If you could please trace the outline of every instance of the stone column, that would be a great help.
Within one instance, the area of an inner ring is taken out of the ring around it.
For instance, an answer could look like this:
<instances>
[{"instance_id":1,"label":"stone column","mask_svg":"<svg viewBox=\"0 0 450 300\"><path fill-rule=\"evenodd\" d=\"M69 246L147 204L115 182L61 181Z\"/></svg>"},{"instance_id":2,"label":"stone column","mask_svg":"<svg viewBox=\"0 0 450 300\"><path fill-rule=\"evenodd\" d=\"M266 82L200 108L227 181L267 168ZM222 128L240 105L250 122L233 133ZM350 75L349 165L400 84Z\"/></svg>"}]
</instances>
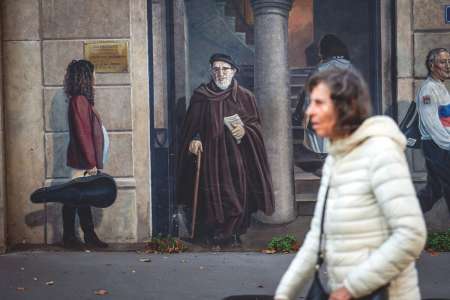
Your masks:
<instances>
[{"instance_id":1,"label":"stone column","mask_svg":"<svg viewBox=\"0 0 450 300\"><path fill-rule=\"evenodd\" d=\"M278 224L292 221L295 217L294 200L293 153L291 119L289 96L289 84L287 51L288 31L287 27L289 13L293 0L251 0L255 18L255 62L254 67L255 93L262 120L263 132L271 170L275 197L275 213L269 218L261 216L261 220L268 223Z\"/></svg>"},{"instance_id":2,"label":"stone column","mask_svg":"<svg viewBox=\"0 0 450 300\"><path fill-rule=\"evenodd\" d=\"M6 204L5 191L5 186L4 182L5 178L4 157L4 147L3 143L4 139L3 118L3 101L2 94L3 96L2 83L3 82L2 75L2 58L3 60L2 51L2 24L0 20L0 253L4 252L6 248L6 209L5 202ZM1 15L1 5L0 7L0 17Z\"/></svg>"},{"instance_id":3,"label":"stone column","mask_svg":"<svg viewBox=\"0 0 450 300\"><path fill-rule=\"evenodd\" d=\"M42 186L45 177L44 148L44 133L42 75L42 57L40 35L39 31L40 25L40 0L7 0L2 2L3 50L3 82L5 138L5 156L7 196L7 215L8 243L12 245L25 243L38 244L44 243L44 223L42 219L45 214L44 206L32 204L29 199L31 193L37 188Z\"/></svg>"}]
</instances>

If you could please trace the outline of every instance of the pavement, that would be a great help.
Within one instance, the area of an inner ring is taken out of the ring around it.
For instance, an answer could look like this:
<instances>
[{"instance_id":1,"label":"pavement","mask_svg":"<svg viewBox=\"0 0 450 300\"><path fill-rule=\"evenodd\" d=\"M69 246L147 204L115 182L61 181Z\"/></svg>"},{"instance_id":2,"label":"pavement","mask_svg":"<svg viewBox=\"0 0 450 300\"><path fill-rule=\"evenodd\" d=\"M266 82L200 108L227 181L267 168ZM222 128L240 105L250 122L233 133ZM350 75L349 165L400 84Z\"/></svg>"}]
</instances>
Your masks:
<instances>
[{"instance_id":1,"label":"pavement","mask_svg":"<svg viewBox=\"0 0 450 300\"><path fill-rule=\"evenodd\" d=\"M221 299L234 295L272 295L279 280L293 258L293 254L265 254L258 252L193 252L167 255L161 254L147 254L134 252L81 252L30 250L0 255L0 300L28 299L41 300L61 299L65 300L96 299L121 300L130 299L134 300L149 299L169 300L182 299ZM418 261L420 284L424 299L450 299L450 253L431 254L424 252Z\"/></svg>"}]
</instances>

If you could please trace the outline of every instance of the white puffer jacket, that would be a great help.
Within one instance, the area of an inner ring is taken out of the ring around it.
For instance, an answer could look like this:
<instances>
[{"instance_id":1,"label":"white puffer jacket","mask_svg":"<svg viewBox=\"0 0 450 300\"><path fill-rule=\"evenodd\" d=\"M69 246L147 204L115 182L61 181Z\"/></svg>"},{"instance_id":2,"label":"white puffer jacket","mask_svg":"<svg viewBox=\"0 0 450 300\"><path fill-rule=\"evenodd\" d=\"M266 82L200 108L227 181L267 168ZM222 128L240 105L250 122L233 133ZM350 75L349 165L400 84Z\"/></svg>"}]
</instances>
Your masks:
<instances>
[{"instance_id":1,"label":"white puffer jacket","mask_svg":"<svg viewBox=\"0 0 450 300\"><path fill-rule=\"evenodd\" d=\"M389 283L389 300L411 300L420 299L415 262L424 246L426 239L426 228L413 185L404 153L406 141L393 119L382 116L368 118L350 137L332 143L325 163L316 207L310 230L300 250L279 283L275 296L276 300L294 299L306 282L312 277L317 259L321 218L327 186L329 189L324 228L325 238L325 255L330 291L345 286L355 299L364 296Z\"/></svg>"}]
</instances>

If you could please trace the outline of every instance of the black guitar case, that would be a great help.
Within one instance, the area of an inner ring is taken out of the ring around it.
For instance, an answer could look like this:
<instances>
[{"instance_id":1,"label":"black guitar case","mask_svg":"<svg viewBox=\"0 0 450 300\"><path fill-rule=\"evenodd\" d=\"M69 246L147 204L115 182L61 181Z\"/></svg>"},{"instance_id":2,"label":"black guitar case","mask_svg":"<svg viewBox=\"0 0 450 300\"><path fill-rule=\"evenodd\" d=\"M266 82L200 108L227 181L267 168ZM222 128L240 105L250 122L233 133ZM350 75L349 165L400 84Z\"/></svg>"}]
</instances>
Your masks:
<instances>
[{"instance_id":1,"label":"black guitar case","mask_svg":"<svg viewBox=\"0 0 450 300\"><path fill-rule=\"evenodd\" d=\"M47 187L40 188L33 192L30 197L31 202L36 203L58 202L63 204L77 207L90 206L105 208L111 206L115 201L117 194L117 186L115 180L109 175L105 173L99 173L95 175L76 178L66 183Z\"/></svg>"}]
</instances>

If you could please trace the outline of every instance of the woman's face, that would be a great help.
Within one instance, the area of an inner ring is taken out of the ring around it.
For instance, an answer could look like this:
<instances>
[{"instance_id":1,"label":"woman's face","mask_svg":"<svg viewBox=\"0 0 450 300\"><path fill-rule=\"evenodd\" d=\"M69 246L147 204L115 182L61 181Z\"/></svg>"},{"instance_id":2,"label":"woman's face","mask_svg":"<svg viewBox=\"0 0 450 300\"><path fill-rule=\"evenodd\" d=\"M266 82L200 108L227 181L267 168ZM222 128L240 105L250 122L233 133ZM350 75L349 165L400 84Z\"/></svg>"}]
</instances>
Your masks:
<instances>
[{"instance_id":1,"label":"woman's face","mask_svg":"<svg viewBox=\"0 0 450 300\"><path fill-rule=\"evenodd\" d=\"M337 119L335 107L333 102L331 98L331 94L328 86L324 83L320 83L311 91L310 98L310 103L306 111L307 116L309 117L313 128L319 136L333 139L335 132L334 128L336 124Z\"/></svg>"}]
</instances>

